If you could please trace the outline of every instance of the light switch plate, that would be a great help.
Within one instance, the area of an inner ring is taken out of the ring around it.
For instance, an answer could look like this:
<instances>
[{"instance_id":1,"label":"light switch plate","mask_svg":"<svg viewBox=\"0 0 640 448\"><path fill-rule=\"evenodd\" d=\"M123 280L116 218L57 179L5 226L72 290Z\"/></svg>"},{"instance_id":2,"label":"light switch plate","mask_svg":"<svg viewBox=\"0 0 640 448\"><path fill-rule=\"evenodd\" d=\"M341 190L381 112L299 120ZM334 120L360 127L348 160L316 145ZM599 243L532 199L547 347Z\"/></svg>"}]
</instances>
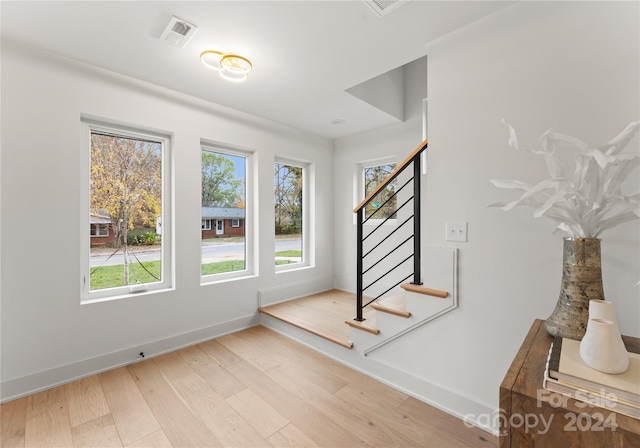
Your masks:
<instances>
[{"instance_id":1,"label":"light switch plate","mask_svg":"<svg viewBox=\"0 0 640 448\"><path fill-rule=\"evenodd\" d=\"M468 222L446 222L446 241L457 242L467 242L467 234Z\"/></svg>"}]
</instances>

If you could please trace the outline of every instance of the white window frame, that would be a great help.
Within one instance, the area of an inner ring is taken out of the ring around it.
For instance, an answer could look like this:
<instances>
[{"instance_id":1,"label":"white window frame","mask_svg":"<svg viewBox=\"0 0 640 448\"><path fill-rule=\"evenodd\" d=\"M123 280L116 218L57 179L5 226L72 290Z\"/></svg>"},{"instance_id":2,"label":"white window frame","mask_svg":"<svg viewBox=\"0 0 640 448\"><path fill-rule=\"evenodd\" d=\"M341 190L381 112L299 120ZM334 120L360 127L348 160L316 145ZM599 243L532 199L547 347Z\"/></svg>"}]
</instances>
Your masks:
<instances>
[{"instance_id":1,"label":"white window frame","mask_svg":"<svg viewBox=\"0 0 640 448\"><path fill-rule=\"evenodd\" d=\"M82 185L80 189L81 203L80 219L82 224L80 234L81 260L80 291L81 305L161 292L175 289L173 222L174 218L173 209L173 161L171 139L171 133L121 123L94 117L82 116L81 120L83 136L81 152ZM163 224L161 258L161 280L157 282L152 282L139 285L129 285L90 291L90 226L85 225L90 221L90 187L91 165L91 131L97 131L157 142L162 144L162 215L161 219Z\"/></svg>"},{"instance_id":2,"label":"white window frame","mask_svg":"<svg viewBox=\"0 0 640 448\"><path fill-rule=\"evenodd\" d=\"M239 228L240 226L240 219L231 219L231 227L235 228Z\"/></svg>"},{"instance_id":3,"label":"white window frame","mask_svg":"<svg viewBox=\"0 0 640 448\"><path fill-rule=\"evenodd\" d=\"M276 273L280 273L313 267L315 263L314 240L315 242L315 206L312 199L315 198L315 167L313 163L289 158L275 157L274 164L278 163L298 167L302 169L303 183L302 187L303 191L302 195L303 199L302 226L302 258L300 262L281 265L274 265ZM274 260L275 258L275 222L274 224ZM275 197L275 190L271 195Z\"/></svg>"},{"instance_id":4,"label":"white window frame","mask_svg":"<svg viewBox=\"0 0 640 448\"><path fill-rule=\"evenodd\" d=\"M392 164L398 166L397 157L386 157L362 162L358 164L356 177L357 187L356 186L357 195L355 201L356 205L361 203L365 198L365 169L379 166ZM372 226L378 225L386 219L374 217L367 220L365 226L374 225ZM397 217L386 221L383 225L397 225ZM354 214L354 224L356 221L356 214ZM398 196L395 197L398 204ZM396 177L396 184L399 183Z\"/></svg>"},{"instance_id":5,"label":"white window frame","mask_svg":"<svg viewBox=\"0 0 640 448\"><path fill-rule=\"evenodd\" d=\"M109 235L109 225L104 223L93 223L95 224L90 224L91 227L90 232L90 236L93 237L108 237ZM101 232L101 229L103 229L104 233ZM95 228L95 232L94 233L93 228Z\"/></svg>"},{"instance_id":6,"label":"white window frame","mask_svg":"<svg viewBox=\"0 0 640 448\"><path fill-rule=\"evenodd\" d=\"M255 236L254 216L257 216L257 205L254 199L258 195L254 190L257 180L255 179L254 168L255 158L254 151L223 143L206 140L201 140L200 151L208 151L220 154L226 154L245 158L245 223L244 232L245 254L245 269L236 271L214 274L200 275L201 281L201 286L251 277L256 276L257 272L254 244ZM217 224L212 224L212 229L217 229ZM203 266L201 258L199 266Z\"/></svg>"},{"instance_id":7,"label":"white window frame","mask_svg":"<svg viewBox=\"0 0 640 448\"><path fill-rule=\"evenodd\" d=\"M212 221L214 221L213 219L207 218L202 218L202 221L201 230L208 230L206 231L212 230Z\"/></svg>"}]
</instances>

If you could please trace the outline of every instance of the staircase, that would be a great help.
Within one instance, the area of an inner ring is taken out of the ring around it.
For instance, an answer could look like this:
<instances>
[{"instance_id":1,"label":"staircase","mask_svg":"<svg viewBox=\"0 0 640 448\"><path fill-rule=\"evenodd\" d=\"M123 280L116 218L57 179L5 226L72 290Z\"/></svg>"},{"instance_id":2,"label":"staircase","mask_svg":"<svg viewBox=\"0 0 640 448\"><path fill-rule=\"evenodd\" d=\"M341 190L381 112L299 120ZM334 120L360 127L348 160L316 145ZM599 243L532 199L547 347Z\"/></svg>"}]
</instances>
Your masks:
<instances>
[{"instance_id":1,"label":"staircase","mask_svg":"<svg viewBox=\"0 0 640 448\"><path fill-rule=\"evenodd\" d=\"M353 210L357 215L357 284L355 300L343 291L331 291L260 309L262 314L290 324L366 356L370 353L457 307L457 251L453 248L423 247L421 243L421 175L420 158L427 145L426 139L382 182ZM350 304L355 303L355 318L342 317ZM348 324L348 331L344 331L335 326L344 324ZM275 324L274 320L261 321Z\"/></svg>"},{"instance_id":2,"label":"staircase","mask_svg":"<svg viewBox=\"0 0 640 448\"><path fill-rule=\"evenodd\" d=\"M350 328L350 340L356 350L365 356L391 342L439 317L457 308L457 249L449 248L427 247L425 251L424 264L425 271L430 273L428 286L409 283L402 284L394 293L377 300L370 305L368 310L363 313L363 320L359 321L355 319L344 321Z\"/></svg>"}]
</instances>

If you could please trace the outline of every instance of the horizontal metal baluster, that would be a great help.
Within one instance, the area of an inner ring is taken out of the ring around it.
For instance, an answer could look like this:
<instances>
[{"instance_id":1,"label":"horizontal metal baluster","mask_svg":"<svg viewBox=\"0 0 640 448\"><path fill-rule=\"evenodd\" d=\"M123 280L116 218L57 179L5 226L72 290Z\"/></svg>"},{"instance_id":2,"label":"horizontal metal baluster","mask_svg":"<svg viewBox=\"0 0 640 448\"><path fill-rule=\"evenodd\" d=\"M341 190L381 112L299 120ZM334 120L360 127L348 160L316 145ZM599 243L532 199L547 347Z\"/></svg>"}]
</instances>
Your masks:
<instances>
[{"instance_id":1,"label":"horizontal metal baluster","mask_svg":"<svg viewBox=\"0 0 640 448\"><path fill-rule=\"evenodd\" d=\"M389 256L394 252L404 245L404 244L415 236L411 235L389 252L381 258L375 263L365 270L363 272L363 276L370 270Z\"/></svg>"}]
</instances>

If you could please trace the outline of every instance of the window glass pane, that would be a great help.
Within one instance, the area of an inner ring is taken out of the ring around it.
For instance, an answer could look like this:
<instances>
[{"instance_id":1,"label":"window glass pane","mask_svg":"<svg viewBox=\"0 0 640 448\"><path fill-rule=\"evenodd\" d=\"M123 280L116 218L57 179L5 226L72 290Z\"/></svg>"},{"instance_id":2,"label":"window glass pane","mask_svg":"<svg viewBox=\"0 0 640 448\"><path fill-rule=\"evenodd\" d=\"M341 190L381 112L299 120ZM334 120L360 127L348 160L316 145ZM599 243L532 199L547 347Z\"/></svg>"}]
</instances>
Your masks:
<instances>
[{"instance_id":1,"label":"window glass pane","mask_svg":"<svg viewBox=\"0 0 640 448\"><path fill-rule=\"evenodd\" d=\"M201 276L239 271L245 271L247 267L245 216L246 190L246 157L240 155L216 151L205 147L202 151L202 199L201 203L202 223L201 239L202 247ZM229 224L234 218L239 224L233 227Z\"/></svg>"},{"instance_id":2,"label":"window glass pane","mask_svg":"<svg viewBox=\"0 0 640 448\"><path fill-rule=\"evenodd\" d=\"M385 219L389 217L395 218L395 212L397 205L397 197L393 196L396 191L396 178L390 184L377 195L373 199L365 209L365 218L371 217L374 219ZM364 187L364 197L367 197L380 183L384 181L395 168L397 164L385 164L365 167L363 171Z\"/></svg>"},{"instance_id":3,"label":"window glass pane","mask_svg":"<svg viewBox=\"0 0 640 448\"><path fill-rule=\"evenodd\" d=\"M162 238L156 231L163 212L163 180L162 171L163 143L130 136L92 130L90 156L90 212L91 242L89 286L90 291L162 282Z\"/></svg>"},{"instance_id":4,"label":"window glass pane","mask_svg":"<svg viewBox=\"0 0 640 448\"><path fill-rule=\"evenodd\" d=\"M281 265L302 262L303 258L302 248L303 236L303 168L285 163L275 163L274 167L275 213L275 265Z\"/></svg>"}]
</instances>

